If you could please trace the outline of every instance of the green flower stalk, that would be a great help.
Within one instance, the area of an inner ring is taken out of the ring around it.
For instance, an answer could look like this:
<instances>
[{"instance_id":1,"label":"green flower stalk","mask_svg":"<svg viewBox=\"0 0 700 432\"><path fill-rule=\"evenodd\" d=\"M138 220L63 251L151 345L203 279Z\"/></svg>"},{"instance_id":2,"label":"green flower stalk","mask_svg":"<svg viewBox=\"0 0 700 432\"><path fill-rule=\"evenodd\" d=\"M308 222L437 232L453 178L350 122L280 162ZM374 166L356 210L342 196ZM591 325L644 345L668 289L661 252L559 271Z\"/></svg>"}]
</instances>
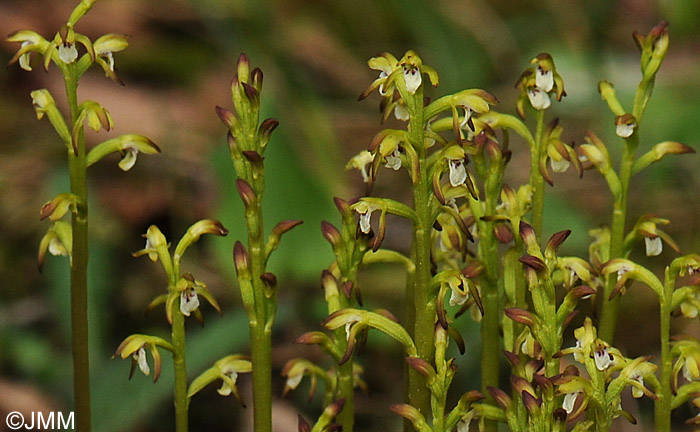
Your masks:
<instances>
[{"instance_id":1,"label":"green flower stalk","mask_svg":"<svg viewBox=\"0 0 700 432\"><path fill-rule=\"evenodd\" d=\"M282 235L302 222L295 220L282 221L273 228L267 240L264 239L262 200L265 184L263 159L271 134L278 125L277 120L269 118L260 122L259 118L263 73L259 68L250 69L249 58L241 53L237 65L237 71L232 83L231 89L234 111L217 106L216 111L222 121L229 129L228 137L229 147L235 171L238 177L236 187L245 209L245 220L248 233L247 249L241 242L236 242L233 253L244 307L248 316L251 343L253 384L254 424L255 432L272 432L272 408L271 337L277 306L277 277L265 269L271 253L278 247Z\"/></svg>"},{"instance_id":2,"label":"green flower stalk","mask_svg":"<svg viewBox=\"0 0 700 432\"><path fill-rule=\"evenodd\" d=\"M552 161L552 167L557 171L566 170L567 164L562 161L570 162L576 158L571 157L573 153L565 144L561 143L559 147L565 151L549 152L548 142L551 138L551 131L545 131L545 112L551 105L550 94L555 96L558 102L566 95L562 78L556 70L552 56L546 53L542 53L531 60L533 66L525 70L521 75L515 86L521 91L516 103L517 112L521 118L525 120L525 107L526 103L536 111L536 126L534 138L530 144L531 161L529 185L532 189L532 200L531 225L538 236L542 236L542 223L544 203L544 190L545 180L552 185L552 181L547 171L546 162L548 158Z\"/></svg>"},{"instance_id":3,"label":"green flower stalk","mask_svg":"<svg viewBox=\"0 0 700 432\"><path fill-rule=\"evenodd\" d=\"M132 367L130 377L137 365L146 376L151 372L146 358L146 348L150 351L154 364L154 383L159 378L161 367L161 358L157 348L164 348L172 353L174 370L174 399L176 432L184 432L188 431L188 410L190 397L210 381L205 381L213 372L206 372L188 387L186 361L185 318L192 315L202 324L203 319L200 309L200 297L204 299L220 313L221 311L217 301L203 283L197 280L190 273L181 273L181 258L188 247L199 240L202 235L207 234L225 236L228 232L220 222L212 220L201 220L190 227L177 245L171 256L169 244L160 230L154 225L150 227L145 235L146 241L145 248L132 254L136 257L146 255L154 262L159 260L167 278L167 293L158 296L148 305L148 311L164 303L166 316L171 328L171 342L156 337L143 335L133 335L126 338L118 348L115 354L123 359L132 356ZM235 383L235 378L218 362L215 367L228 389L238 396L237 390L231 385ZM237 367L236 372L247 372L246 367Z\"/></svg>"},{"instance_id":4,"label":"green flower stalk","mask_svg":"<svg viewBox=\"0 0 700 432\"><path fill-rule=\"evenodd\" d=\"M609 259L625 258L624 248L627 213L627 203L630 183L632 176L651 163L666 154L691 152L693 150L684 145L676 145L674 151L666 145L668 151L658 154L659 146L637 160L636 153L639 142L639 131L642 118L654 87L656 75L668 49L669 37L666 22L661 22L646 35L635 32L633 36L641 52L641 66L642 78L635 93L632 111L627 112L617 98L613 85L605 80L598 85L601 96L615 116L616 134L624 140L623 152L617 173L613 172L607 151L594 152L592 163L606 177L614 199L613 213L610 231ZM610 299L616 284L615 278L609 277L601 301L600 334L607 340L613 341L618 315L620 297ZM598 151L604 148L603 143L595 142Z\"/></svg>"},{"instance_id":5,"label":"green flower stalk","mask_svg":"<svg viewBox=\"0 0 700 432\"><path fill-rule=\"evenodd\" d=\"M69 114L66 119L57 107L54 98L47 89L36 90L31 93L32 100L38 119L47 117L66 147L68 159L71 195L61 194L42 209L42 218L51 214L50 220L54 223L40 244L39 259L40 269L46 251L54 255L68 255L70 259L71 277L71 328L76 426L79 431L89 431L91 427L90 392L90 369L89 360L87 306L88 289L87 280L88 250L88 205L87 168L108 154L118 150L127 154L119 166L126 171L134 165L137 150L150 154L158 153L159 149L153 142L140 135L128 135L110 140L120 142L121 146L101 144L99 152L87 151L84 134L85 123L96 132L101 130L110 131L114 124L109 112L95 101L78 101L77 87L81 78L93 63L99 65L112 80L121 83L114 70L114 53L121 51L127 47L126 37L114 34L104 35L93 42L86 36L75 31L76 22L91 9L97 0L82 0L73 11L65 25L61 27L52 40L47 40L35 32L27 30L18 31L7 37L8 41L21 43L21 47L11 60L11 64L17 62L21 68L28 71L32 70L32 55L42 56L45 71L53 63L62 73ZM59 220L69 209L71 213L71 225Z\"/></svg>"}]
</instances>

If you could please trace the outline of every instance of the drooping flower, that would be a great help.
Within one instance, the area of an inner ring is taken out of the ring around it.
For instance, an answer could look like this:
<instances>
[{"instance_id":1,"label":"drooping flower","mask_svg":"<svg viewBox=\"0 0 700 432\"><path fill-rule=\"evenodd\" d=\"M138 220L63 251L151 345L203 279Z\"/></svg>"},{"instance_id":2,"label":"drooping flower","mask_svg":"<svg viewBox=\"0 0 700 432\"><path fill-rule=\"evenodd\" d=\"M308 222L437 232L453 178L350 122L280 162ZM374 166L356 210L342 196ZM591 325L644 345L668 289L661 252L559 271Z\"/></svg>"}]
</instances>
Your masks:
<instances>
[{"instance_id":1,"label":"drooping flower","mask_svg":"<svg viewBox=\"0 0 700 432\"><path fill-rule=\"evenodd\" d=\"M627 138L631 136L634 132L637 126L636 118L631 114L628 113L623 115L615 117L616 133L619 137L623 138Z\"/></svg>"},{"instance_id":2,"label":"drooping flower","mask_svg":"<svg viewBox=\"0 0 700 432\"><path fill-rule=\"evenodd\" d=\"M180 295L180 309L181 313L185 316L190 316L191 313L199 308L200 304L195 288L191 286L189 286L183 290Z\"/></svg>"},{"instance_id":3,"label":"drooping flower","mask_svg":"<svg viewBox=\"0 0 700 432\"><path fill-rule=\"evenodd\" d=\"M369 183L369 174L368 169L373 160L373 156L368 150L363 150L352 158L350 160L346 166L346 169L357 169L360 171L364 183Z\"/></svg>"},{"instance_id":4,"label":"drooping flower","mask_svg":"<svg viewBox=\"0 0 700 432\"><path fill-rule=\"evenodd\" d=\"M142 345L137 351L132 354L133 359L135 360L140 370L144 375L148 376L150 373L150 368L147 361L146 354L144 347Z\"/></svg>"},{"instance_id":5,"label":"drooping flower","mask_svg":"<svg viewBox=\"0 0 700 432\"><path fill-rule=\"evenodd\" d=\"M355 206L355 210L359 215L359 222L361 231L365 234L369 234L371 229L370 221L372 213L377 209L376 205L370 204L365 201L361 201Z\"/></svg>"}]
</instances>

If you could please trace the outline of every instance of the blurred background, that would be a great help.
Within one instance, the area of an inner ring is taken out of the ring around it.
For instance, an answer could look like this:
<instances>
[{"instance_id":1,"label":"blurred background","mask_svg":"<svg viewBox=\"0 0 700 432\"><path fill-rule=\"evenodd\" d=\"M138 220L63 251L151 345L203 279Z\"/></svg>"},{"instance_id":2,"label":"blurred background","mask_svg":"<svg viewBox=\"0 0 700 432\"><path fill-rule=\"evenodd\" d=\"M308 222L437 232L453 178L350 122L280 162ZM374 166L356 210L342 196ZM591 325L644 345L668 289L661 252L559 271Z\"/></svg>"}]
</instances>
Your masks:
<instances>
[{"instance_id":1,"label":"blurred background","mask_svg":"<svg viewBox=\"0 0 700 432\"><path fill-rule=\"evenodd\" d=\"M231 257L234 240L244 238L244 226L225 137L226 131L213 110L216 105L231 107L229 88L239 53L244 52L264 71L263 115L280 120L266 156L267 188L264 200L268 230L281 219L303 219L305 224L285 236L270 265L279 278L280 307L275 336L274 366L278 372L291 357L304 356L329 365L318 349L292 344L296 336L317 329L326 312L318 276L333 258L319 231L320 220L339 221L331 197L352 198L365 192L358 171L343 171L347 160L365 147L381 127L376 94L361 103L355 100L377 75L366 67L367 59L385 50L399 57L412 48L440 74L440 87L427 93L434 97L465 88L482 87L500 98L499 111L515 114L516 80L535 55L546 50L553 56L569 95L549 110L548 120L559 116L566 142L581 143L586 130L594 130L616 154L613 119L596 88L600 79L612 81L627 108L640 77L638 52L631 36L635 29L645 34L662 19L670 21L671 46L643 123L641 152L661 141L675 139L698 149L700 132L700 0L492 0L224 0L102 0L75 28L93 39L110 32L128 34L131 47L115 56L117 73L126 84L123 88L106 79L99 67L87 73L80 87L80 98L97 100L113 114L115 130L87 136L90 144L121 133L142 133L156 141L163 154L140 158L129 174L118 170L115 155L90 168L91 256L90 288L94 431L172 431L171 365L165 353L163 374L157 384L139 374L128 380L129 361L110 359L120 341L134 332L168 336L168 326L161 308L144 317L145 306L166 287L160 266L130 254L142 248L147 227L156 223L171 241L177 241L191 223L202 218L219 218L231 232L227 238L204 239L186 254L184 268L206 283L222 305L223 316L203 305L206 326L188 326L188 369L193 378L225 354L247 351L247 323L240 304ZM69 189L65 152L47 120L37 122L28 92L47 87L63 107L62 84L56 67L45 73L35 57L31 74L14 65L0 69L0 402L0 417L11 411L70 410L72 395L70 357L68 260L49 257L41 274L37 271L36 249L49 224L39 221L39 208L56 194ZM667 228L684 252L700 251L700 166L696 155L668 158L633 179L629 226L642 214L655 214L673 221ZM604 181L592 170L579 179L573 172L554 175L555 187L547 189L545 237L566 228L574 230L561 253L587 257L588 230L609 222L611 204ZM401 351L380 334L372 334L361 361L372 394L358 397L358 430L398 430L401 420L386 407L401 400ZM624 299L618 346L630 357L658 351L657 306L649 292L633 288ZM3 0L0 4L0 34L30 28L51 39L77 2L73 0ZM191 430L250 430L251 408L240 408L235 399L219 397L212 385L191 401ZM375 267L363 272L361 279L366 308L385 307L400 316L404 274L394 267ZM312 420L319 412L319 394L308 404L305 383L293 394L275 401L275 421L279 431L295 431L297 412ZM468 346L453 388L464 390L478 388L478 326L465 317L460 324ZM382 172L374 194L408 199L406 173ZM514 140L508 183L515 187L527 179L529 162L525 143ZM406 251L410 228L393 219L384 246ZM675 254L667 247L659 258L647 259L640 244L631 255L659 273ZM650 418L651 404L624 400L625 406L644 422ZM1 42L0 63L7 63L19 45ZM678 318L675 331L700 336L699 329ZM694 412L682 407L675 416L678 430ZM251 401L249 377L239 378L243 400ZM274 391L280 396L284 383L279 377ZM618 419L616 431L632 427Z\"/></svg>"}]
</instances>

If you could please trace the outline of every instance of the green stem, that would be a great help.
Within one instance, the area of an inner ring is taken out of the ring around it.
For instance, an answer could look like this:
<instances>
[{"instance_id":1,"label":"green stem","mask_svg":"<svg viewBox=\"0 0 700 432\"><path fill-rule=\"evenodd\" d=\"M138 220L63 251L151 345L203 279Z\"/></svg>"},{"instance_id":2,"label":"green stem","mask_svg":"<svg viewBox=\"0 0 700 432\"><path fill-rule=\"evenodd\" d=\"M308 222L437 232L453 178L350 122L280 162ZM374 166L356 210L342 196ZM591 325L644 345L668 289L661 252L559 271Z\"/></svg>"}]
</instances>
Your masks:
<instances>
[{"instance_id":1,"label":"green stem","mask_svg":"<svg viewBox=\"0 0 700 432\"><path fill-rule=\"evenodd\" d=\"M418 223L414 225L413 242L413 257L416 269L412 284L408 286L407 299L412 299L413 314L413 332L412 336L416 345L418 356L431 364L434 356L434 327L436 320L436 305L434 297L430 291L431 269L431 243L430 236L433 222L431 212L431 183L429 178L426 154L424 143L422 91L418 90L415 96L415 105L410 119L409 130L411 144L417 152L419 166L417 171L418 175L413 181L413 197L414 209L418 218ZM416 371L409 367L408 374L408 395L409 403L419 410L424 416L430 412L430 393L426 387L424 378ZM410 321L407 328L411 329Z\"/></svg>"},{"instance_id":2,"label":"green stem","mask_svg":"<svg viewBox=\"0 0 700 432\"><path fill-rule=\"evenodd\" d=\"M478 246L478 254L485 267L485 275L482 279L482 299L484 314L481 325L481 333L482 349L481 358L482 392L489 395L487 387L499 387L499 360L501 352L499 320L500 308L498 287L499 273L499 265L498 242L494 235L494 222L479 220L479 231L481 235ZM485 185L485 215L489 216L495 214L496 202L499 196L501 175L493 175L487 177ZM485 431L497 431L497 423L488 420L485 424Z\"/></svg>"},{"instance_id":3,"label":"green stem","mask_svg":"<svg viewBox=\"0 0 700 432\"><path fill-rule=\"evenodd\" d=\"M625 143L624 150L620 166L619 177L621 189L619 195L615 197L611 228L610 248L609 259L623 258L623 250L629 186L638 142L638 135L636 131ZM608 300L615 286L617 274L610 274L603 292L601 318L598 328L600 338L611 344L613 343L616 329L621 296L616 296L613 300Z\"/></svg>"},{"instance_id":4,"label":"green stem","mask_svg":"<svg viewBox=\"0 0 700 432\"><path fill-rule=\"evenodd\" d=\"M536 129L534 146L531 150L531 162L529 182L532 189L532 199L531 224L538 238L542 239L542 226L544 202L544 190L545 184L544 179L540 170L540 161L546 148L543 142L545 110L538 110L536 116Z\"/></svg>"},{"instance_id":5,"label":"green stem","mask_svg":"<svg viewBox=\"0 0 700 432\"><path fill-rule=\"evenodd\" d=\"M175 414L176 432L188 432L188 412L189 400L187 396L187 375L185 353L186 353L185 334L185 318L179 309L173 312L172 334L173 352L174 376L174 396Z\"/></svg>"},{"instance_id":6,"label":"green stem","mask_svg":"<svg viewBox=\"0 0 700 432\"><path fill-rule=\"evenodd\" d=\"M257 179L249 178L253 180L257 198L254 207L246 210L246 221L248 232L248 239L254 298L254 319L250 321L250 328L251 350L253 369L253 405L254 428L255 432L272 432L272 371L271 360L272 344L271 337L274 314L268 317L268 303L277 301L274 291L269 299L266 295L265 286L261 276L265 271L265 250L263 236L263 218L261 198L264 187L264 178L261 174Z\"/></svg>"},{"instance_id":7,"label":"green stem","mask_svg":"<svg viewBox=\"0 0 700 432\"><path fill-rule=\"evenodd\" d=\"M89 361L88 324L88 291L87 276L88 254L88 220L87 171L86 152L84 136L81 129L76 145L78 151L76 155L72 150L68 151L70 183L71 192L77 196L80 203L72 217L71 286L71 336L73 363L76 424L77 431L89 432L91 428L90 382ZM74 125L78 118L77 79L70 71L64 76L66 93L71 115L71 125Z\"/></svg>"},{"instance_id":8,"label":"green stem","mask_svg":"<svg viewBox=\"0 0 700 432\"><path fill-rule=\"evenodd\" d=\"M660 300L660 339L661 353L660 376L660 386L659 397L655 402L655 430L658 432L670 432L671 428L672 393L671 389L672 361L670 343L670 326L673 291L674 290L676 278L671 276L670 272L667 268L664 289L664 298Z\"/></svg>"}]
</instances>

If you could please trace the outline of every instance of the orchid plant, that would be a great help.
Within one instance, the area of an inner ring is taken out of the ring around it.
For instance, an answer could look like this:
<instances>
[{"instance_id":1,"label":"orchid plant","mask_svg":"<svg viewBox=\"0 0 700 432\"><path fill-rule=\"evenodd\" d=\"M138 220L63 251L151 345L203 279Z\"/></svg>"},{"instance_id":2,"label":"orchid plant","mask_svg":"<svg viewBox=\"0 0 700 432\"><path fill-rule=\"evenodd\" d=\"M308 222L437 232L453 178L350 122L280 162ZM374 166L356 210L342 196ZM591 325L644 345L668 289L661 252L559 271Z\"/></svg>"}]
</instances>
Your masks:
<instances>
[{"instance_id":1,"label":"orchid plant","mask_svg":"<svg viewBox=\"0 0 700 432\"><path fill-rule=\"evenodd\" d=\"M479 430L496 431L503 425L512 431L610 431L619 417L636 422L622 394L653 400L655 429L671 431L671 411L689 402L700 408L700 340L671 336L671 319L679 315L692 320L700 315L700 254L681 255L678 245L661 228L670 222L660 216L642 215L629 230L627 204L632 177L669 154L695 153L691 146L666 140L640 156L642 121L660 67L668 49L668 27L664 21L646 34L633 34L641 55L641 78L630 110L618 99L612 83L601 80L598 90L613 115L614 132L622 142L622 153L617 165L603 140L589 131L578 146L564 142L564 127L556 118L547 120L548 110L566 96L563 80L550 53L537 54L516 81L515 115L499 111L502 102L483 89L468 89L433 97L439 74L412 50L399 57L386 52L368 60L368 67L379 74L358 99L379 95L382 123L393 117L401 127L383 129L346 166L358 170L367 192L361 197L334 200L341 223L321 222L321 233L332 248L334 259L322 272L321 283L328 311L321 327L298 336L296 343L319 346L331 359L323 366L303 357L290 358L282 370L285 394L298 388L305 377L311 380L310 397L322 381L324 409L313 423L299 415L298 431L355 430L355 389L368 390L359 351L374 329L397 341L405 355L405 399L392 404L391 410L403 418L405 431L439 432ZM220 313L222 309L205 284L180 266L185 251L205 234L225 236L228 232L221 222L207 218L192 224L172 251L166 237L154 224L147 230L145 248L133 254L161 263L168 289L149 304L148 311L164 304L171 339L139 333L125 338L114 355L131 361L131 375L136 369L158 381L162 368L161 350L173 354L175 430L188 431L189 400L207 385L221 380L219 394L243 399L236 384L240 374L252 373L254 431L272 432L272 333L278 307L277 276L266 268L283 235L302 221L286 219L273 227L266 238L261 201L265 190L265 153L278 120L260 120L263 73L242 53L231 86L232 109L216 106L216 113L225 126L239 196L243 202L247 239L233 246L233 261L243 306L248 317L251 355L229 354L188 382L185 319L190 316L202 322L202 298ZM114 54L127 48L126 37L108 33L93 42L74 28L97 0L82 0L51 41L27 29L12 34L6 40L22 44L11 62L31 71L33 53L41 56L45 70L53 63L63 75L69 112L65 117L48 89L35 90L30 94L38 118L47 117L67 149L72 190L58 194L40 212L53 223L39 245L39 266L47 254L70 256L75 402L78 431L91 430L87 333L87 169L111 153L121 153L120 169L132 168L138 153L155 154L161 150L145 136L125 133L87 149L84 127L110 132L113 118L99 102L77 99L78 82L91 65L98 64L109 79L122 84L115 71ZM567 256L560 251L571 230L558 231L545 241L543 234L546 187L555 185L552 174L573 169L578 177L595 168L604 178L613 201L610 224L590 231L589 257ZM660 355L628 358L615 344L619 302L638 285L647 285L659 300ZM403 310L365 309L359 275L366 266L393 262L406 276ZM464 355L480 356L481 388L457 389L453 385L458 369L450 342ZM373 187L388 170L404 172L412 200L409 205L396 198L373 195ZM680 254L666 266L663 279L629 257L642 240L647 257L657 257L666 244ZM406 254L384 247L390 214L406 220L412 228ZM528 183L512 186L504 181L513 153L525 146L530 158ZM470 348L478 344L463 338L455 322L466 319L480 323L480 353ZM581 327L569 331L586 298L599 313L583 317ZM700 425L700 415L688 421ZM61 220L70 212L71 223Z\"/></svg>"},{"instance_id":2,"label":"orchid plant","mask_svg":"<svg viewBox=\"0 0 700 432\"><path fill-rule=\"evenodd\" d=\"M63 77L68 113L62 113L49 89L33 90L30 95L38 120L47 117L66 149L70 180L70 192L60 193L41 208L41 219L49 219L53 223L41 241L38 256L40 270L46 254L68 256L70 260L71 338L72 347L76 424L78 430L89 431L91 427L89 351L88 342L88 286L87 275L88 253L88 197L87 170L109 154L120 153L122 157L118 166L126 172L134 166L138 153L155 154L160 152L159 147L144 135L126 134L108 139L88 149L84 133L86 126L96 132L112 130L114 123L109 111L98 102L91 100L80 101L77 90L81 79L91 66L98 65L109 79L123 85L115 70L114 54L124 50L128 44L125 36L109 33L91 42L89 37L76 31L75 25L93 6L97 0L81 0L52 39L46 39L34 31L22 30L13 33L5 40L22 44L9 64L17 63L25 71L33 71L32 57L40 57L42 68L48 71L53 63ZM71 217L71 223L61 220L69 212Z\"/></svg>"}]
</instances>

